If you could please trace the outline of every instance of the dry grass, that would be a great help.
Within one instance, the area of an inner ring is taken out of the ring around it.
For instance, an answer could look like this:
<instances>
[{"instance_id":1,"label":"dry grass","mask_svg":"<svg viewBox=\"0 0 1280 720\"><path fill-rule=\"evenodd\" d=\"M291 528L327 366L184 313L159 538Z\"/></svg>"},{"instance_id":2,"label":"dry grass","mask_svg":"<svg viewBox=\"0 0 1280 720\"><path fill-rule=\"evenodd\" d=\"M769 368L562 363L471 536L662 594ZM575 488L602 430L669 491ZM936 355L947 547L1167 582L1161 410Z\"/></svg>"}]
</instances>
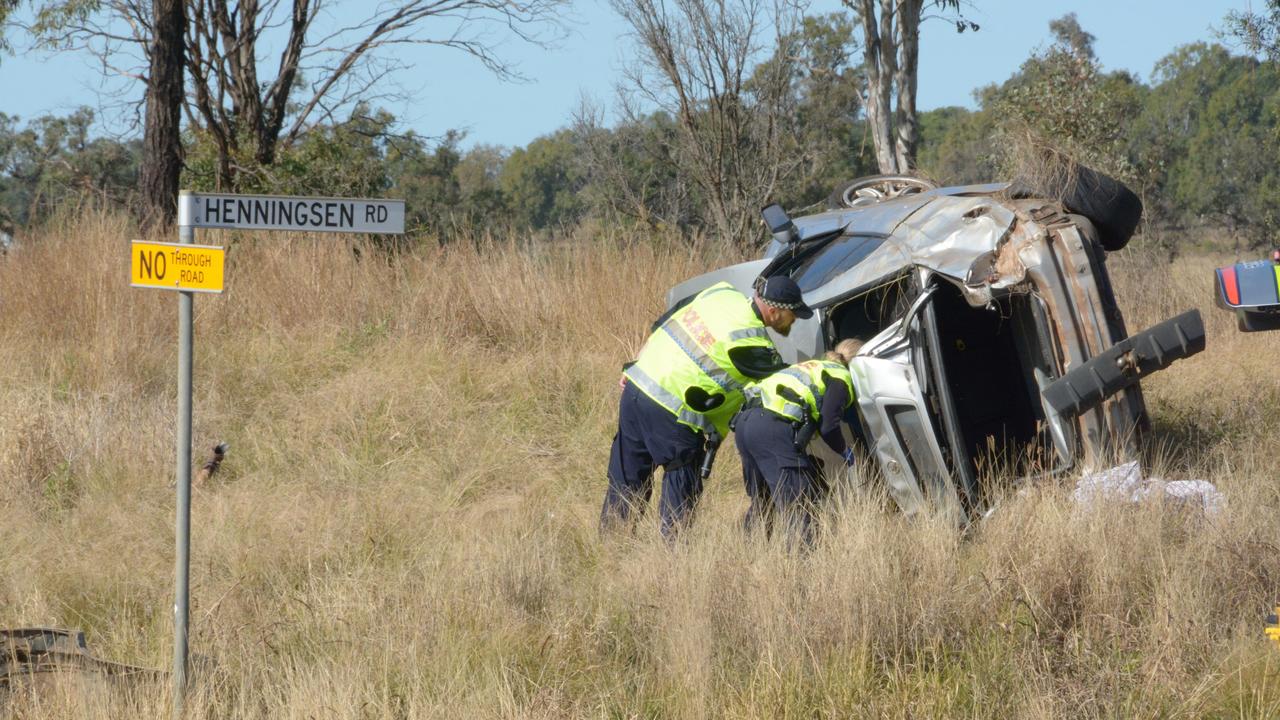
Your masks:
<instances>
[{"instance_id":1,"label":"dry grass","mask_svg":"<svg viewBox=\"0 0 1280 720\"><path fill-rule=\"evenodd\" d=\"M1228 512L1211 522L1152 507L1072 508L1065 481L1008 497L991 520L963 540L939 521L904 522L874 493L844 497L818 550L801 557L738 535L736 521L746 505L730 452L716 471L697 528L672 549L650 528L636 538L601 541L594 532L615 408L617 369L636 350L668 284L728 259L588 230L561 244L426 250L393 263L337 237L231 237L228 293L197 298L195 434L200 449L228 439L232 449L220 475L194 495L191 648L198 657L191 718L713 717L1259 717L1280 714L1280 652L1262 637L1263 618L1280 595L1280 531L1275 452L1280 445L1280 388L1271 371L1280 335L1237 335L1228 315L1210 307L1211 267L1229 258L1184 258L1172 266L1131 252L1111 261L1132 329L1188 307L1201 307L1210 326L1210 349L1147 383L1161 474L1213 479L1231 498ZM126 224L111 215L89 215L56 227L0 262L0 487L6 511L0 527L0 626L56 625L83 628L100 657L168 669L171 659L175 296L127 287ZM165 685L122 688L68 681L62 689L10 701L15 717L168 717Z\"/></svg>"}]
</instances>

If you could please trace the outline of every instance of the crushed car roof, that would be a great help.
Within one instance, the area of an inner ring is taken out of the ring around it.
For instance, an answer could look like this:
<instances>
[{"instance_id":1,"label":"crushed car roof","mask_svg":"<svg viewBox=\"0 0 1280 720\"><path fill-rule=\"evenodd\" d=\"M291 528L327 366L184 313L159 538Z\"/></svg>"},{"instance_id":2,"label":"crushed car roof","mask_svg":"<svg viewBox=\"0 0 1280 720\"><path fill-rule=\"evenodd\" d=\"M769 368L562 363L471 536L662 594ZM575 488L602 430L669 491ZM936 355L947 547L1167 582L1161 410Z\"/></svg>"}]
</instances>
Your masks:
<instances>
[{"instance_id":1,"label":"crushed car roof","mask_svg":"<svg viewBox=\"0 0 1280 720\"><path fill-rule=\"evenodd\" d=\"M1014 211L989 194L1007 186L1006 184L942 189L867 206L833 211L795 219L801 247L806 242L833 235L868 238L864 243L840 243L835 240L820 252L824 266L807 278L803 271L797 279L809 303L817 306L898 273L905 267L912 265L929 269L963 283L971 280L971 272L980 259L995 252L1008 237L1015 220ZM775 255L786 248L776 242L768 254Z\"/></svg>"}]
</instances>

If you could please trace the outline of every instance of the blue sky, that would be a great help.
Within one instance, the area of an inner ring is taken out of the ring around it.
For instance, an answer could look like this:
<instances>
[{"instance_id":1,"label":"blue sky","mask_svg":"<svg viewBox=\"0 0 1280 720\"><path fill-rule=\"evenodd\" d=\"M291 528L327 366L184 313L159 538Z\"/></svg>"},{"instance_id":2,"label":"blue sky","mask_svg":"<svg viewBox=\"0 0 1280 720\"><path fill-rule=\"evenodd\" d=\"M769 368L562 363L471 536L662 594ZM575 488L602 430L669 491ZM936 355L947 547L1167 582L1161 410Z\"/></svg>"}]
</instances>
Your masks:
<instances>
[{"instance_id":1,"label":"blue sky","mask_svg":"<svg viewBox=\"0 0 1280 720\"><path fill-rule=\"evenodd\" d=\"M632 49L625 27L603 0L574 0L569 35L553 49L543 49L510 41L500 50L530 81L523 83L502 83L475 60L441 48L416 48L401 55L415 67L398 80L411 99L386 105L412 130L435 137L452 128L467 130L466 145L483 144L517 146L567 124L583 96L607 107L613 102L614 86ZM1048 45L1048 21L1074 11L1083 27L1096 37L1095 50L1106 69L1128 69L1147 82L1155 62L1179 45L1199 40L1212 41L1228 10L1249 8L1249 0L1205 0L1198 2L1171 2L1167 0L970 0L964 14L982 27L978 33L957 34L948 22L928 21L922 31L918 101L923 110L950 105L973 106L972 90L1005 79L1036 49ZM0 58L0 112L28 118L47 113L64 114L81 105L99 106L103 82L90 57L23 50L18 36L19 54ZM812 0L810 13L834 12L841 7L838 0ZM366 3L347 2L343 12L354 16ZM126 134L130 129L117 123L107 130Z\"/></svg>"}]
</instances>

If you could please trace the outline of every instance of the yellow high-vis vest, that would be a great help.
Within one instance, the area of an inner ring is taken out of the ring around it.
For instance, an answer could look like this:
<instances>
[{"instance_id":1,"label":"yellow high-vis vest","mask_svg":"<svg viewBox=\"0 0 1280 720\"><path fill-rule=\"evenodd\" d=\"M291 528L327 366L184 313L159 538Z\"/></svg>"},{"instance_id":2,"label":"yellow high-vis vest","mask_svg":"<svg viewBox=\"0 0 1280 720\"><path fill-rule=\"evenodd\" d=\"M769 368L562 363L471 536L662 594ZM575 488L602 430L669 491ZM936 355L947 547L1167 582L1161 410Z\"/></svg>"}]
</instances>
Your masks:
<instances>
[{"instance_id":1,"label":"yellow high-vis vest","mask_svg":"<svg viewBox=\"0 0 1280 720\"><path fill-rule=\"evenodd\" d=\"M716 431L721 438L727 434L729 421L742 405L744 387L752 381L737 370L729 358L729 350L740 347L772 347L766 327L753 310L752 300L723 282L707 288L655 330L642 348L635 363L623 373L640 390L675 415L678 421L702 432ZM695 387L700 388L710 395L725 395L725 402L705 413L691 408L686 401L686 392Z\"/></svg>"},{"instance_id":2,"label":"yellow high-vis vest","mask_svg":"<svg viewBox=\"0 0 1280 720\"><path fill-rule=\"evenodd\" d=\"M819 420L821 406L826 390L826 376L834 377L848 386L848 399L845 410L853 403L854 393L851 375L847 367L840 363L821 359L813 359L793 365L761 381L753 390L759 393L762 407L784 418L797 422L805 422L806 416L815 422ZM787 397L780 391L785 387L793 399ZM803 404L797 403L794 399L799 399Z\"/></svg>"}]
</instances>

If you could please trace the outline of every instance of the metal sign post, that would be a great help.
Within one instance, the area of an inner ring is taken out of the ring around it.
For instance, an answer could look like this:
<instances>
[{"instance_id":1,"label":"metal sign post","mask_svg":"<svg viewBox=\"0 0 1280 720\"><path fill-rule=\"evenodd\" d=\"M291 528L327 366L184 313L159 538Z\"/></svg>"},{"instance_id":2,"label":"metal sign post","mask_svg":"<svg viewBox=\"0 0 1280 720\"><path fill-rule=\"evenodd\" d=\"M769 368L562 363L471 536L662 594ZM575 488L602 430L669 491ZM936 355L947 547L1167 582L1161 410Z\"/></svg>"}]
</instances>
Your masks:
<instances>
[{"instance_id":1,"label":"metal sign post","mask_svg":"<svg viewBox=\"0 0 1280 720\"><path fill-rule=\"evenodd\" d=\"M176 478L174 645L173 676L173 717L182 717L187 686L189 599L193 329L193 292L222 293L225 261L223 248L194 245L196 228L213 228L385 234L404 233L405 204L403 200L292 197L194 193L183 190L178 197L178 244L134 242L131 252L131 285L179 291L178 336L178 398Z\"/></svg>"},{"instance_id":2,"label":"metal sign post","mask_svg":"<svg viewBox=\"0 0 1280 720\"><path fill-rule=\"evenodd\" d=\"M193 324L193 293L198 292L222 293L223 287L225 255L223 248L194 245L194 227L179 226L179 244L133 241L131 249L131 286L178 291L178 398L176 480L176 575L174 673L174 716L181 717L186 682L189 556L190 483L191 447Z\"/></svg>"},{"instance_id":3,"label":"metal sign post","mask_svg":"<svg viewBox=\"0 0 1280 720\"><path fill-rule=\"evenodd\" d=\"M175 625L174 648L174 719L182 717L185 696L188 649L189 589L189 566L191 453L193 338L193 294L189 291L179 292L178 335L178 392L176 486L177 495L175 529L176 548L175 585L176 589L174 611ZM194 244L194 227L179 225L179 243L187 245ZM185 196L180 195L179 205L183 204Z\"/></svg>"}]
</instances>

